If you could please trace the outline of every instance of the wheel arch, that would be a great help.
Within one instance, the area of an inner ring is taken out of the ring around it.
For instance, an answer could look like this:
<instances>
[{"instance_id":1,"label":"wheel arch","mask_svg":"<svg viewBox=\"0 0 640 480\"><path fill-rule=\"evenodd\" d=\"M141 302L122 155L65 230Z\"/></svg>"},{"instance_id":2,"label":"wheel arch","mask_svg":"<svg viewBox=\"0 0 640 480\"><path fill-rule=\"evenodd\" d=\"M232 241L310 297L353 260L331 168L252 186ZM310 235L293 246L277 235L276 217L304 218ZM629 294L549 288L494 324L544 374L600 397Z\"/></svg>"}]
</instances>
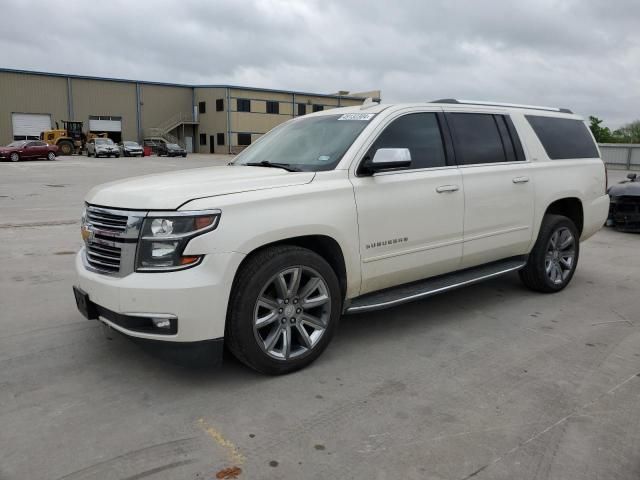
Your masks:
<instances>
[{"instance_id":1,"label":"wheel arch","mask_svg":"<svg viewBox=\"0 0 640 480\"><path fill-rule=\"evenodd\" d=\"M339 283L343 300L346 298L347 288L347 270L344 253L339 243L333 238L327 235L317 234L310 234L285 238L258 246L249 252L244 258L238 267L234 276L234 284L239 272L241 271L246 262L258 252L270 247L282 245L292 245L308 249L322 257L332 268L338 278Z\"/></svg>"},{"instance_id":2,"label":"wheel arch","mask_svg":"<svg viewBox=\"0 0 640 480\"><path fill-rule=\"evenodd\" d=\"M579 234L582 235L584 224L584 211L582 201L576 197L565 197L554 201L548 205L545 211L545 215L550 214L562 215L572 220L578 230Z\"/></svg>"}]
</instances>

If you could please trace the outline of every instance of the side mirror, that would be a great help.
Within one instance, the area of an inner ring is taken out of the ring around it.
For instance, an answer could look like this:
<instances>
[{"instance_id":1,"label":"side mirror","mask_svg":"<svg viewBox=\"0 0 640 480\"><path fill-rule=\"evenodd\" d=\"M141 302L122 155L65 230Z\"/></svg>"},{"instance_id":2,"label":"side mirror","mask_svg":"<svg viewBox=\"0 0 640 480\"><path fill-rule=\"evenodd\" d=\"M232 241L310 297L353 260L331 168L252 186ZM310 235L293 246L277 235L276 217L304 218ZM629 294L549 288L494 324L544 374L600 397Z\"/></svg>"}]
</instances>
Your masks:
<instances>
[{"instance_id":1,"label":"side mirror","mask_svg":"<svg viewBox=\"0 0 640 480\"><path fill-rule=\"evenodd\" d=\"M627 176L628 179L632 181L636 181L637 175L636 173L629 173Z\"/></svg>"},{"instance_id":2,"label":"side mirror","mask_svg":"<svg viewBox=\"0 0 640 480\"><path fill-rule=\"evenodd\" d=\"M364 170L368 173L373 174L380 171L401 169L409 167L411 164L411 157L410 150L406 148L380 148L375 153L373 159L365 161Z\"/></svg>"}]
</instances>

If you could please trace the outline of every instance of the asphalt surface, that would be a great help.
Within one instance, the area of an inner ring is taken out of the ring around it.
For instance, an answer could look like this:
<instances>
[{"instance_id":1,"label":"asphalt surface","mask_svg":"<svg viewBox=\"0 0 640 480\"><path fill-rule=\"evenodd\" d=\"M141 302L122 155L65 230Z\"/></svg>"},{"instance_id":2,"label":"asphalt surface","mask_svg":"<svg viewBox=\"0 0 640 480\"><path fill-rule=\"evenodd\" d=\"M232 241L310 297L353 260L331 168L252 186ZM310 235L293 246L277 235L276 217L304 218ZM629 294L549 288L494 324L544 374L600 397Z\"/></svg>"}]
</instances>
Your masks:
<instances>
[{"instance_id":1,"label":"asphalt surface","mask_svg":"<svg viewBox=\"0 0 640 480\"><path fill-rule=\"evenodd\" d=\"M283 377L262 377L229 358L220 369L184 365L117 335L107 340L97 322L84 320L76 310L72 295L73 255L81 246L78 220L84 194L95 184L138 174L225 163L229 158L195 154L186 159L88 159L76 156L55 162L0 163L0 402L0 479L290 479L638 479L640 475L640 254L640 236L605 229L582 245L579 267L571 285L558 295L541 295L523 289L515 274L390 310L343 318L339 333L322 357L307 370ZM625 176L620 171L609 173L612 180Z\"/></svg>"}]
</instances>

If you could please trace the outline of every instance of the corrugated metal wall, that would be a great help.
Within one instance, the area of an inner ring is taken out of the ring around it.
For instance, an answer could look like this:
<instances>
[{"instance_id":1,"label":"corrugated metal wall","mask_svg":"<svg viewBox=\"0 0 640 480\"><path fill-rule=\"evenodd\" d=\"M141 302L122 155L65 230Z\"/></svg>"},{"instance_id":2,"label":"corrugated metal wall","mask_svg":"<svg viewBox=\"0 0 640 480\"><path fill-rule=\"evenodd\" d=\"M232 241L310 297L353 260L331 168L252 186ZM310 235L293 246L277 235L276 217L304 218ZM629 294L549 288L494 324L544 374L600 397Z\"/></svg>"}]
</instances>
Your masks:
<instances>
[{"instance_id":1,"label":"corrugated metal wall","mask_svg":"<svg viewBox=\"0 0 640 480\"><path fill-rule=\"evenodd\" d=\"M602 158L605 163L609 165L630 169L640 169L640 144L599 144Z\"/></svg>"}]
</instances>

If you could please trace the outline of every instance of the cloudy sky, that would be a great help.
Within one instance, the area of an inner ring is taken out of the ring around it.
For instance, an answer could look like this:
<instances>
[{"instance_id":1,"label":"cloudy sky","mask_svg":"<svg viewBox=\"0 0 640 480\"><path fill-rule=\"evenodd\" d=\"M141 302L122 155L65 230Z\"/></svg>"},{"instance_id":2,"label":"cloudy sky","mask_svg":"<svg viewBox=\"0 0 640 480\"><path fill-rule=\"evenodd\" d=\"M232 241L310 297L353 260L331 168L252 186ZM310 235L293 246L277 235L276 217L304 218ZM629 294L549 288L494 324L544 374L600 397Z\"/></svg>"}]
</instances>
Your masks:
<instances>
[{"instance_id":1,"label":"cloudy sky","mask_svg":"<svg viewBox=\"0 0 640 480\"><path fill-rule=\"evenodd\" d=\"M381 89L384 102L420 101L451 97L570 107L583 115L597 115L614 127L640 117L640 0L481 0L246 0L183 0L179 2L111 0L101 2L4 0L0 45L0 67L193 84L221 83L323 92Z\"/></svg>"}]
</instances>

